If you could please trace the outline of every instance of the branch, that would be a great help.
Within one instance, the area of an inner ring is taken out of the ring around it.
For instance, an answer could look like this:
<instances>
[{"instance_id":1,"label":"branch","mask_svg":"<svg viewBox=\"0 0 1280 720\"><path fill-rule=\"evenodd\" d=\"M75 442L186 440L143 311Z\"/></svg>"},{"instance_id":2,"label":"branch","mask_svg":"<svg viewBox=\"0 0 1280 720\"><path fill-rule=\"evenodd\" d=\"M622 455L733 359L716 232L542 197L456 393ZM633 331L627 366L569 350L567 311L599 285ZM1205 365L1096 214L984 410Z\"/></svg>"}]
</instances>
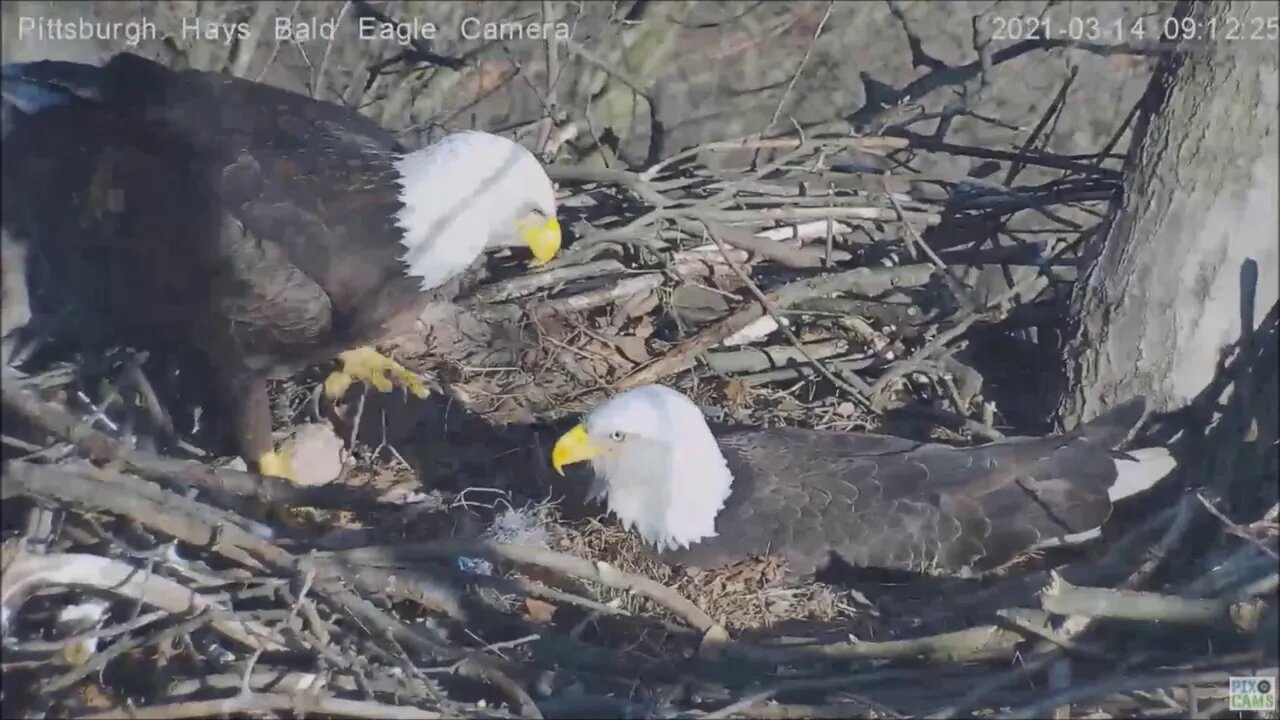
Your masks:
<instances>
[{"instance_id":1,"label":"branch","mask_svg":"<svg viewBox=\"0 0 1280 720\"><path fill-rule=\"evenodd\" d=\"M1266 604L1256 599L1233 602L1221 599L1196 599L1130 590L1073 586L1055 572L1050 583L1041 594L1042 605L1047 612L1063 615L1203 625L1210 625L1230 621L1243 631L1256 629Z\"/></svg>"},{"instance_id":2,"label":"branch","mask_svg":"<svg viewBox=\"0 0 1280 720\"><path fill-rule=\"evenodd\" d=\"M20 553L5 569L0 599L6 618L11 617L36 590L44 586L88 587L116 594L176 614L186 615L214 610L212 626L228 637L252 649L276 651L286 650L287 642L281 635L255 621L231 618L229 609L165 577L149 573L120 561L88 554L64 554L36 555Z\"/></svg>"},{"instance_id":3,"label":"branch","mask_svg":"<svg viewBox=\"0 0 1280 720\"><path fill-rule=\"evenodd\" d=\"M321 554L340 558L350 564L399 567L422 558L454 558L462 556L480 556L495 561L504 561L538 566L569 576L596 582L614 589L634 592L659 604L685 620L710 640L727 639L727 635L717 622L698 607L672 589L649 578L624 572L604 562L594 562L575 556L531 546L503 544L491 542L443 541L433 543L392 546L373 546Z\"/></svg>"},{"instance_id":4,"label":"branch","mask_svg":"<svg viewBox=\"0 0 1280 720\"><path fill-rule=\"evenodd\" d=\"M803 300L839 292L854 292L866 295L877 295L899 287L913 287L924 283L934 272L933 268L921 265L892 268L860 268L817 278L805 279L788 284L765 296L777 308L786 308ZM764 316L764 308L758 303L751 303L690 339L682 343L657 360L634 371L615 385L619 391L657 382L693 365L697 356Z\"/></svg>"},{"instance_id":5,"label":"branch","mask_svg":"<svg viewBox=\"0 0 1280 720\"><path fill-rule=\"evenodd\" d=\"M221 717L239 714L277 712L290 712L298 716L323 715L347 718L366 718L373 720L384 718L395 720L435 720L449 716L440 713L401 705L390 705L369 701L359 701L328 697L317 697L302 693L298 695L243 693L228 698L185 702L130 708L126 715L133 720L165 720L185 718ZM80 716L85 720L106 720L120 717L119 709L106 712Z\"/></svg>"}]
</instances>

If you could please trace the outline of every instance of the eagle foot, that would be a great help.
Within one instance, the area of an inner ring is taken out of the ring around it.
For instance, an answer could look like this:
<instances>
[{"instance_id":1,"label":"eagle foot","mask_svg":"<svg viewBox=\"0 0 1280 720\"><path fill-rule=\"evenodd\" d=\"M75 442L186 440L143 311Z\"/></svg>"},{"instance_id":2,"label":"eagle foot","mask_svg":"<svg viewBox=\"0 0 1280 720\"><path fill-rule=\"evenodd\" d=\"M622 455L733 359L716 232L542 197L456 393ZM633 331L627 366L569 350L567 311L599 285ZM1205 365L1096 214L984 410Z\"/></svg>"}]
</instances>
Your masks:
<instances>
[{"instance_id":1,"label":"eagle foot","mask_svg":"<svg viewBox=\"0 0 1280 720\"><path fill-rule=\"evenodd\" d=\"M324 390L326 397L333 401L342 397L354 380L358 379L380 392L390 392L397 384L419 398L426 398L429 392L422 380L414 373L370 347L363 347L341 353L338 357L343 369L332 372L325 381Z\"/></svg>"}]
</instances>

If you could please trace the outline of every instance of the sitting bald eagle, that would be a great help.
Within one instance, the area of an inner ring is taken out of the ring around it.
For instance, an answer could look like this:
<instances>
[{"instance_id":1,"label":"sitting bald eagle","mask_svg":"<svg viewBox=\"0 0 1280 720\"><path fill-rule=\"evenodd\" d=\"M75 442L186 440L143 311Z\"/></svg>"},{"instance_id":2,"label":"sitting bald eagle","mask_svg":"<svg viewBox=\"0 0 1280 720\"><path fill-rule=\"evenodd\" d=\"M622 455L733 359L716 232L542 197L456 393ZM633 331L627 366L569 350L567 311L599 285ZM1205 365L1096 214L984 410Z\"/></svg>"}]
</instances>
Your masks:
<instances>
[{"instance_id":1,"label":"sitting bald eagle","mask_svg":"<svg viewBox=\"0 0 1280 720\"><path fill-rule=\"evenodd\" d=\"M329 397L340 395L355 377L385 392L398 383L420 396L427 392L419 378L368 346L410 328L434 292L443 293L489 248L528 247L539 263L554 257L561 243L553 185L534 155L512 141L484 132L457 132L424 149L409 152L387 131L353 110L232 76L193 70L178 71L124 52L102 66L49 61L4 66L4 224L18 236L37 240L57 264L75 265L80 276L70 286L74 300L105 312L123 342L198 348L215 367L216 385L229 405L239 451L259 473L291 477L289 461L273 450L266 381L336 357L344 366L324 383Z\"/></svg>"},{"instance_id":2,"label":"sitting bald eagle","mask_svg":"<svg viewBox=\"0 0 1280 720\"><path fill-rule=\"evenodd\" d=\"M755 556L780 555L791 575L808 576L826 566L834 555L851 566L966 576L998 569L1033 548L1087 539L1108 519L1114 501L1145 489L1171 471L1174 462L1162 448L1138 451L1142 459L1127 459L1112 452L1142 419L1146 400L1135 398L1071 432L1043 438L1010 438L969 449L922 443L892 436L781 428L736 431L714 436L697 405L677 391L658 384L623 392L594 409L554 444L551 464L562 474L565 465L589 460L596 477L591 496L604 498L610 511L654 547L665 562L711 570Z\"/></svg>"}]
</instances>

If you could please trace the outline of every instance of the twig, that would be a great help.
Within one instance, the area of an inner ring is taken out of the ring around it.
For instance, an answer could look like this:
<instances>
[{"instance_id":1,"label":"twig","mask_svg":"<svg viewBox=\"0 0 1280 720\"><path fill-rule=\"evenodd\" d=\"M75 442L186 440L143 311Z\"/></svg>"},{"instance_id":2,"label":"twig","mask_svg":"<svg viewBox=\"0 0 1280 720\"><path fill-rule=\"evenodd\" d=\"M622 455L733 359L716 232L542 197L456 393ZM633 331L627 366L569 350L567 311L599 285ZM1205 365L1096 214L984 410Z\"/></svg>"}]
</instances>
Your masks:
<instances>
[{"instance_id":1,"label":"twig","mask_svg":"<svg viewBox=\"0 0 1280 720\"><path fill-rule=\"evenodd\" d=\"M531 546L502 544L490 542L442 541L433 543L392 546L374 546L321 554L341 558L344 562L362 565L398 567L422 558L455 558L461 556L481 556L491 560L512 562L538 566L566 575L599 583L611 588L635 592L655 602L676 614L700 631L709 635L724 633L717 622L698 607L672 589L649 578L624 572L604 562L592 562L575 556Z\"/></svg>"},{"instance_id":2,"label":"twig","mask_svg":"<svg viewBox=\"0 0 1280 720\"><path fill-rule=\"evenodd\" d=\"M128 468L146 477L179 484L185 487L195 486L226 503L234 497L258 497L273 504L345 509L373 508L376 504L365 494L348 488L328 487L312 488L300 487L280 478L256 475L224 468L213 468L203 463L169 458L133 449L104 434L85 427L70 411L56 404L39 399L35 394L12 381L6 372L2 393L3 405L47 432L72 443L96 463L121 462Z\"/></svg>"},{"instance_id":3,"label":"twig","mask_svg":"<svg viewBox=\"0 0 1280 720\"><path fill-rule=\"evenodd\" d=\"M200 614L150 636L141 636L125 637L114 643L109 647L94 654L84 664L74 667L64 674L42 683L40 690L48 695L74 686L85 678L101 671L111 661L136 648L147 646L162 646L174 639L193 632L209 624L211 618L206 614Z\"/></svg>"},{"instance_id":4,"label":"twig","mask_svg":"<svg viewBox=\"0 0 1280 720\"><path fill-rule=\"evenodd\" d=\"M863 393L863 389L857 388L833 374L823 363L811 355L805 346L783 320L780 311L760 289L743 269L726 254L725 259L733 270L779 326L798 353L829 381L842 390L864 407L869 408L871 403ZM708 228L705 234L725 253L725 246ZM849 376L856 379L856 375Z\"/></svg>"},{"instance_id":5,"label":"twig","mask_svg":"<svg viewBox=\"0 0 1280 720\"><path fill-rule=\"evenodd\" d=\"M0 482L4 497L25 494L57 499L86 507L103 509L131 517L144 525L200 547L207 547L225 557L259 571L269 568L290 576L300 571L299 559L267 541L243 530L233 523L205 519L218 513L187 498L163 490L147 482L125 475L116 475L110 485L91 472L10 462ZM462 618L455 591L422 576L393 578L375 568L350 568L309 557L306 562L315 562L318 589L329 599L378 632L410 646L427 656L452 655L420 633L397 621L355 592L383 591L400 583L413 587L425 599L431 599L437 609Z\"/></svg>"},{"instance_id":6,"label":"twig","mask_svg":"<svg viewBox=\"0 0 1280 720\"><path fill-rule=\"evenodd\" d=\"M472 297L479 303L488 304L504 302L578 280L625 272L627 269L622 263L615 260L601 260L574 265L569 265L542 272L519 275L499 283L489 284L477 290Z\"/></svg>"},{"instance_id":7,"label":"twig","mask_svg":"<svg viewBox=\"0 0 1280 720\"><path fill-rule=\"evenodd\" d=\"M1274 559L1280 560L1280 556L1273 550L1244 528L1227 517L1210 502L1199 490L1195 496L1209 512L1224 525L1228 532L1249 542L1265 554Z\"/></svg>"},{"instance_id":8,"label":"twig","mask_svg":"<svg viewBox=\"0 0 1280 720\"><path fill-rule=\"evenodd\" d=\"M449 716L440 713L402 705L391 705L369 701L348 700L332 697L311 697L304 695L293 696L281 693L262 694L248 693L221 699L195 701L131 708L126 715L133 720L158 720L226 716L237 714L272 712L288 712L327 715L336 717L403 720L435 720ZM119 717L119 710L79 716L85 720L106 720Z\"/></svg>"},{"instance_id":9,"label":"twig","mask_svg":"<svg viewBox=\"0 0 1280 720\"><path fill-rule=\"evenodd\" d=\"M64 554L38 555L22 554L6 568L3 592L3 604L6 616L16 612L24 601L39 587L52 585L90 587L115 593L175 614L186 614L214 610L212 625L228 637L255 649L283 650L286 646L285 638L255 621L228 620L229 611L167 578L151 574L143 576L139 569L119 561L88 554Z\"/></svg>"},{"instance_id":10,"label":"twig","mask_svg":"<svg viewBox=\"0 0 1280 720\"><path fill-rule=\"evenodd\" d=\"M763 137L768 134L777 122L783 107L790 96L809 61L817 41L830 18L835 5L834 0L830 0L825 8L824 13L807 45L804 53L775 107L767 124L758 134ZM757 164L761 150L758 147L751 162L752 167Z\"/></svg>"},{"instance_id":11,"label":"twig","mask_svg":"<svg viewBox=\"0 0 1280 720\"><path fill-rule=\"evenodd\" d=\"M580 312L594 308L604 306L659 287L663 281L663 276L658 273L648 273L623 279L613 285L563 298L541 301L533 307L540 312L551 311L565 313Z\"/></svg>"},{"instance_id":12,"label":"twig","mask_svg":"<svg viewBox=\"0 0 1280 720\"><path fill-rule=\"evenodd\" d=\"M257 74L252 80L256 83L261 83L263 78L273 65L278 55L283 43L283 38L276 33L270 54ZM290 23L294 22L301 4L301 0L295 0L295 1L288 15L288 19ZM329 43L332 44L332 38ZM247 61L245 64L247 70ZM312 87L314 90L314 83Z\"/></svg>"},{"instance_id":13,"label":"twig","mask_svg":"<svg viewBox=\"0 0 1280 720\"><path fill-rule=\"evenodd\" d=\"M883 641L844 641L820 643L810 641L773 645L750 645L738 643L726 648L730 654L748 659L787 663L802 658L833 660L872 659L907 659L938 663L975 662L1009 657L1025 637L1021 633L994 625L984 625L963 630L910 639Z\"/></svg>"},{"instance_id":14,"label":"twig","mask_svg":"<svg viewBox=\"0 0 1280 720\"><path fill-rule=\"evenodd\" d=\"M342 26L343 21L351 5L351 0L344 0L334 20L334 34L326 41L326 46L311 82L312 91L317 99L323 99L326 80L327 70L335 42L339 35L338 31Z\"/></svg>"},{"instance_id":15,"label":"twig","mask_svg":"<svg viewBox=\"0 0 1280 720\"><path fill-rule=\"evenodd\" d=\"M708 353L705 357L705 361L710 368L719 373L734 374L758 372L772 368L785 368L793 364L804 360L804 356L797 348L790 346L772 346L763 348L747 348L739 350ZM812 358L825 359L848 351L848 341L841 339L836 339L806 344L806 349Z\"/></svg>"},{"instance_id":16,"label":"twig","mask_svg":"<svg viewBox=\"0 0 1280 720\"><path fill-rule=\"evenodd\" d=\"M703 152L729 152L759 148L787 150L796 150L808 147L815 148L827 145L838 148L868 152L900 150L910 145L908 139L883 136L851 137L847 134L839 136L810 137L808 141L788 133L776 137L764 138L754 135L732 140L714 141L691 147L674 154L651 166L641 173L641 179L651 180L672 166L689 159Z\"/></svg>"},{"instance_id":17,"label":"twig","mask_svg":"<svg viewBox=\"0 0 1280 720\"><path fill-rule=\"evenodd\" d=\"M842 291L855 292L867 295L877 295L898 287L919 285L935 271L927 266L905 266L891 269L860 268L817 278L805 279L788 284L765 296L779 309L784 309L802 300ZM692 365L697 356L765 315L763 307L758 303L751 303L681 344L659 359L634 371L616 384L618 391L657 382Z\"/></svg>"},{"instance_id":18,"label":"twig","mask_svg":"<svg viewBox=\"0 0 1280 720\"><path fill-rule=\"evenodd\" d=\"M1121 692L1131 692L1148 689L1174 687L1192 684L1220 684L1228 682L1231 675L1242 675L1254 668L1239 667L1228 670L1194 672L1175 672L1135 677L1117 677L1095 683L1078 686L1056 693L1046 695L1035 702L995 716L1001 718L1027 718L1044 717L1049 710L1062 705L1075 704ZM1275 676L1277 668L1256 668L1257 674Z\"/></svg>"},{"instance_id":19,"label":"twig","mask_svg":"<svg viewBox=\"0 0 1280 720\"><path fill-rule=\"evenodd\" d=\"M550 117L555 118L557 106L557 87L561 72L561 62L556 40L555 33L547 33L545 40L545 47L546 59L545 66L547 78L545 99L547 104L546 112ZM551 23L556 14L554 4L551 0L542 0L541 7L543 23ZM545 144L537 149L545 153Z\"/></svg>"},{"instance_id":20,"label":"twig","mask_svg":"<svg viewBox=\"0 0 1280 720\"><path fill-rule=\"evenodd\" d=\"M1050 583L1041 594L1042 605L1047 612L1063 615L1191 624L1213 624L1230 621L1242 630L1253 630L1261 616L1263 603L1256 600L1233 602L1216 599L1192 599L1154 593L1104 588L1078 587L1070 584L1055 572Z\"/></svg>"},{"instance_id":21,"label":"twig","mask_svg":"<svg viewBox=\"0 0 1280 720\"><path fill-rule=\"evenodd\" d=\"M543 717L541 712L527 691L502 671L478 657L472 657L462 661L457 668L458 674L492 685L505 695L517 709L522 717L539 720Z\"/></svg>"},{"instance_id":22,"label":"twig","mask_svg":"<svg viewBox=\"0 0 1280 720\"><path fill-rule=\"evenodd\" d=\"M905 100L921 98L937 89L951 85L962 85L995 66L1012 60L1026 53L1061 48L1078 48L1101 54L1156 54L1173 51L1176 46L1160 43L1117 45L1107 45L1050 39L1028 39L1004 47L968 64L934 70L914 80L896 93ZM846 121L858 129L871 128L884 114L893 109L876 103L868 102L862 108L845 117Z\"/></svg>"},{"instance_id":23,"label":"twig","mask_svg":"<svg viewBox=\"0 0 1280 720\"><path fill-rule=\"evenodd\" d=\"M878 409L883 406L884 394L890 383L906 374L914 371L952 340L966 332L970 326L980 320L992 318L998 314L1005 303L1043 280L1042 273L1030 273L1027 277L1009 287L982 309L977 311L968 311L950 328L940 333L909 357L894 363L871 386L869 394L874 407ZM1054 256L1063 253L1068 245L1064 244L1055 251Z\"/></svg>"},{"instance_id":24,"label":"twig","mask_svg":"<svg viewBox=\"0 0 1280 720\"><path fill-rule=\"evenodd\" d=\"M885 188L885 196L899 216L913 247L918 248L938 270L958 303L961 307L967 310L973 310L973 303L969 295L960 284L952 275L950 269L924 240L911 222L906 219L906 215L888 184L888 174L882 177Z\"/></svg>"},{"instance_id":25,"label":"twig","mask_svg":"<svg viewBox=\"0 0 1280 720\"><path fill-rule=\"evenodd\" d=\"M683 229L697 228L701 233L711 232L726 244L788 267L799 268L825 267L827 264L823 253L810 248L800 248L790 247L766 237L762 237L762 233L753 234L722 223L710 218L707 213L693 212L687 217L673 217L672 220ZM824 220L812 222L826 223Z\"/></svg>"},{"instance_id":26,"label":"twig","mask_svg":"<svg viewBox=\"0 0 1280 720\"><path fill-rule=\"evenodd\" d=\"M170 616L170 612L159 610L142 615L119 625L83 632L73 636L53 641L32 641L14 644L10 649L21 652L46 652L59 651L69 646L92 639L103 640L137 630L157 622Z\"/></svg>"}]
</instances>

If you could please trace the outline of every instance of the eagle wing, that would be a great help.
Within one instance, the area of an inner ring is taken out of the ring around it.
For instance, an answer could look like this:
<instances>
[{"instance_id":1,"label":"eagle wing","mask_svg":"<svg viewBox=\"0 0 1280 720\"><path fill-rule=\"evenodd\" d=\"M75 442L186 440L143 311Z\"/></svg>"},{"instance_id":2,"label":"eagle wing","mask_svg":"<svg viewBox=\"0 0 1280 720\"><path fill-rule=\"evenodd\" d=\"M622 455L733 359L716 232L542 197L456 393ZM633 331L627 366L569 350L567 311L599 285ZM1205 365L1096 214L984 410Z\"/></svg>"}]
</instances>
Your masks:
<instances>
[{"instance_id":1,"label":"eagle wing","mask_svg":"<svg viewBox=\"0 0 1280 720\"><path fill-rule=\"evenodd\" d=\"M238 441L247 460L265 459L272 446L264 376L288 373L399 329L429 300L403 272L396 162L402 149L383 128L346 108L221 74L172 69L124 52L100 68L53 61L4 67L6 179L22 190L4 194L5 221L50 250L46 256L63 265L77 305L106 312L126 342L199 346L210 358L236 416Z\"/></svg>"},{"instance_id":2,"label":"eagle wing","mask_svg":"<svg viewBox=\"0 0 1280 720\"><path fill-rule=\"evenodd\" d=\"M919 443L895 437L779 428L732 433L718 439L735 479L734 490L717 520L717 536L663 555L668 562L704 568L720 567L752 556L783 556L791 572L806 576L825 566L833 555L854 566L951 573L980 572L1002 566L1043 541L1096 528L1108 518L1111 508L1108 490L1118 477L1111 451L1140 418L1144 405L1138 398L1070 434L1043 438L1014 438L978 447L965 448Z\"/></svg>"},{"instance_id":3,"label":"eagle wing","mask_svg":"<svg viewBox=\"0 0 1280 720\"><path fill-rule=\"evenodd\" d=\"M315 353L317 358L376 338L426 302L415 282L404 277L396 215L401 208L396 163L404 149L392 134L373 121L346 108L229 75L196 70L175 70L124 52L104 67L111 78L106 97L138 115L147 127L189 148L194 169L218 197L221 211L241 224L245 232L225 234L219 249L233 271L267 259L282 278L263 281L268 285L294 285L293 275L308 278L325 292L333 336L330 348ZM261 300L279 304L290 298L270 286L243 293L242 304ZM266 304L260 304L250 312L266 319ZM252 272L254 279L267 277L261 265Z\"/></svg>"},{"instance_id":4,"label":"eagle wing","mask_svg":"<svg viewBox=\"0 0 1280 720\"><path fill-rule=\"evenodd\" d=\"M331 330L331 307L326 291L295 265L277 243L259 241L245 221L226 211L208 175L191 162L189 146L180 138L158 139L154 131L97 104L68 108L53 108L14 133L12 140L21 151L6 152L5 177L15 190L4 194L5 223L39 239L40 253L59 266L67 295L78 300L73 306L105 317L128 340L152 345L158 340L180 345L191 339L222 363L262 370L269 358L305 353Z\"/></svg>"}]
</instances>

